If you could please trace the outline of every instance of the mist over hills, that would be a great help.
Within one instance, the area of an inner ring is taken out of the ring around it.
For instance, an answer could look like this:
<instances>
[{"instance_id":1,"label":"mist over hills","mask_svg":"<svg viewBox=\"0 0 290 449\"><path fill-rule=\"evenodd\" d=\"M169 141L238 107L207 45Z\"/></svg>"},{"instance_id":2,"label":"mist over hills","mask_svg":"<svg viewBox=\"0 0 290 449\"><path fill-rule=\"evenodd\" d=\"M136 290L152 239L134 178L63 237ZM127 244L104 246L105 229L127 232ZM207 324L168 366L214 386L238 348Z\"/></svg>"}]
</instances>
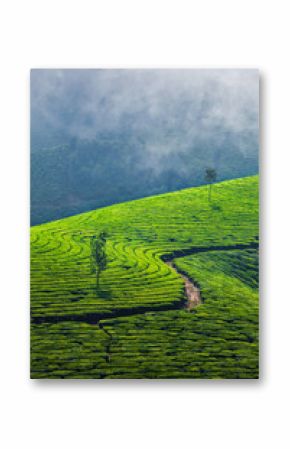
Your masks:
<instances>
[{"instance_id":1,"label":"mist over hills","mask_svg":"<svg viewBox=\"0 0 290 449\"><path fill-rule=\"evenodd\" d=\"M258 71L251 70L44 70L31 71L31 223L35 224L59 218L114 203L202 184L204 169L209 166L216 168L220 180L255 174L258 170L258 115L259 91Z\"/></svg>"}]
</instances>

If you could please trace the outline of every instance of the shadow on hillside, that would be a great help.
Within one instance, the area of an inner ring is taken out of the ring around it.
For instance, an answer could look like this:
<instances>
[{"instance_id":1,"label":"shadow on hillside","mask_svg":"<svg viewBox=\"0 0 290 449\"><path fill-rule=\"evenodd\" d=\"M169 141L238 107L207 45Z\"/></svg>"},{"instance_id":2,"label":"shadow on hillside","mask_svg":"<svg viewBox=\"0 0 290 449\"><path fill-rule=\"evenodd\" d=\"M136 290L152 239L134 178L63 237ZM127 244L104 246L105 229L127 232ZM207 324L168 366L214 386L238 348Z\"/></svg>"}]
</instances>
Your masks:
<instances>
[{"instance_id":1,"label":"shadow on hillside","mask_svg":"<svg viewBox=\"0 0 290 449\"><path fill-rule=\"evenodd\" d=\"M98 298L107 299L108 299L108 300L112 298L112 295L111 290L105 289L107 290L105 290L100 287L96 287L96 290L95 290L98 297Z\"/></svg>"}]
</instances>

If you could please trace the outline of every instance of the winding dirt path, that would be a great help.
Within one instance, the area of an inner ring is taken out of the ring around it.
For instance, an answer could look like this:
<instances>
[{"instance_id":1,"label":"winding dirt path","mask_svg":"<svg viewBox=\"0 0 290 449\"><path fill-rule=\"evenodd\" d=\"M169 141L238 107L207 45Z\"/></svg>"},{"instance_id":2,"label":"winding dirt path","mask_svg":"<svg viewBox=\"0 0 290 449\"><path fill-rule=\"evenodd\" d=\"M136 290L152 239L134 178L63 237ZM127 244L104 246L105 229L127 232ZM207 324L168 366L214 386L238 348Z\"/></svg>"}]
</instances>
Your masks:
<instances>
[{"instance_id":1,"label":"winding dirt path","mask_svg":"<svg viewBox=\"0 0 290 449\"><path fill-rule=\"evenodd\" d=\"M117 318L123 316L130 316L150 312L156 312L183 309L190 311L202 303L202 299L200 289L191 279L175 266L174 259L180 257L201 252L253 248L259 247L257 243L251 243L247 245L218 246L212 247L196 247L181 251L176 251L170 254L166 254L160 259L183 278L184 282L184 289L187 300L186 302L180 301L170 306L160 306L159 308L145 307L139 307L132 310L118 310L114 313L104 314L91 313L77 316L69 316L71 315L61 316L43 317L31 319L32 323L37 324L45 323L46 322L55 323L63 321L78 321L96 325L103 331L107 338L107 341L104 346L106 363L111 364L111 348L113 341L113 336L106 328L102 320ZM105 378L104 374L101 378Z\"/></svg>"},{"instance_id":2,"label":"winding dirt path","mask_svg":"<svg viewBox=\"0 0 290 449\"><path fill-rule=\"evenodd\" d=\"M152 312L158 312L176 310L184 308L190 311L203 302L202 301L200 290L191 279L179 270L174 264L173 259L203 252L247 249L254 248L258 248L258 243L253 242L248 244L240 244L224 246L223 245L207 247L192 247L187 249L174 251L161 257L161 260L177 272L184 280L185 292L187 299L186 303L179 300L171 305L162 305L158 307L139 306L132 309L117 309L109 313L87 313L80 315L64 315L58 316L36 317L30 319L33 324L50 323L56 323L66 321L76 321L85 322L91 324L99 324L99 322L108 319L112 319L120 317L127 317Z\"/></svg>"},{"instance_id":3,"label":"winding dirt path","mask_svg":"<svg viewBox=\"0 0 290 449\"><path fill-rule=\"evenodd\" d=\"M190 278L185 275L178 270L175 265L173 261L164 262L180 275L184 280L185 289L185 293L187 298L187 301L184 308L190 311L197 306L202 303L202 299L201 297L200 290L190 279Z\"/></svg>"}]
</instances>

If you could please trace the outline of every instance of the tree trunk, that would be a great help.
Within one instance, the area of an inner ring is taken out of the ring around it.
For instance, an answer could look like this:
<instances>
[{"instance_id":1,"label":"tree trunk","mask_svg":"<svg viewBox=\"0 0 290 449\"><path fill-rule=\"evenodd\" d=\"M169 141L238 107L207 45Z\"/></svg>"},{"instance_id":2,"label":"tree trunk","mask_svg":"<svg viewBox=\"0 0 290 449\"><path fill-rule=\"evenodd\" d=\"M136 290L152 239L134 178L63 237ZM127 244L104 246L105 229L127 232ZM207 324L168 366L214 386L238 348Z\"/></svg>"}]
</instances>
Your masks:
<instances>
[{"instance_id":1,"label":"tree trunk","mask_svg":"<svg viewBox=\"0 0 290 449\"><path fill-rule=\"evenodd\" d=\"M211 194L212 184L209 184L208 197L208 201L211 202Z\"/></svg>"},{"instance_id":2,"label":"tree trunk","mask_svg":"<svg viewBox=\"0 0 290 449\"><path fill-rule=\"evenodd\" d=\"M99 289L100 277L100 270L98 269L96 273L96 285L97 289Z\"/></svg>"}]
</instances>

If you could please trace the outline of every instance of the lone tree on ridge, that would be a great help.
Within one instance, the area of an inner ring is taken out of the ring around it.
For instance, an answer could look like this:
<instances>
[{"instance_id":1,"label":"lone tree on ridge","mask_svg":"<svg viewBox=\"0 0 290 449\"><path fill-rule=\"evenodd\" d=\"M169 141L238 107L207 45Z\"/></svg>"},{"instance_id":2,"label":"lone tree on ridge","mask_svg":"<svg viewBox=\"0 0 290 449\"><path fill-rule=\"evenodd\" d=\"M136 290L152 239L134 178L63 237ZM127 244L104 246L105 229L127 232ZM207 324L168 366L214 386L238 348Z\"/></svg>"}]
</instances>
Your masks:
<instances>
[{"instance_id":1,"label":"lone tree on ridge","mask_svg":"<svg viewBox=\"0 0 290 449\"><path fill-rule=\"evenodd\" d=\"M206 168L205 171L204 178L206 182L207 182L209 186L208 193L208 200L210 203L211 199L211 196L212 184L216 181L217 177L217 173L215 169L211 168Z\"/></svg>"},{"instance_id":2,"label":"lone tree on ridge","mask_svg":"<svg viewBox=\"0 0 290 449\"><path fill-rule=\"evenodd\" d=\"M107 236L105 232L101 232L98 236L92 236L90 244L91 244L91 272L96 274L96 285L99 289L100 276L101 272L105 270L107 266L106 245L106 240Z\"/></svg>"}]
</instances>

